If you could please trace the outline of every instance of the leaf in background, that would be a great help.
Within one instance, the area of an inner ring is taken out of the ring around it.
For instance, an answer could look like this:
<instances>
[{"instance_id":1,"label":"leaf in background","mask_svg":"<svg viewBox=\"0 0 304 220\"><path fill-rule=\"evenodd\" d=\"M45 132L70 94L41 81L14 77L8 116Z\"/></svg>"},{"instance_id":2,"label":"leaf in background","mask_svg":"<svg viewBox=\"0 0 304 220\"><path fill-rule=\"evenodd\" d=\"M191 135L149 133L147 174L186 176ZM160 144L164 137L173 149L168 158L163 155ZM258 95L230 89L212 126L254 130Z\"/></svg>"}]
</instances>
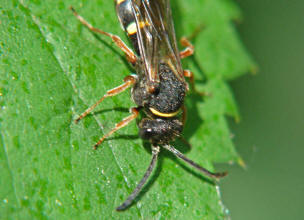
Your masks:
<instances>
[{"instance_id":1,"label":"leaf in background","mask_svg":"<svg viewBox=\"0 0 304 220\"><path fill-rule=\"evenodd\" d=\"M215 186L194 170L165 151L161 154L157 169L135 205L123 213L117 213L115 209L131 192L141 178L148 165L151 156L150 147L137 138L138 130L135 123L121 130L102 145L96 152L90 147L118 121L128 115L128 108L134 105L131 101L128 92L107 100L95 110L95 114L87 117L78 125L73 124L73 118L92 104L109 89L121 84L123 77L131 72L120 51L106 38L95 35L79 24L68 9L71 4L88 20L94 25L112 33L117 33L125 40L127 39L120 29L113 7L113 1L76 1L3 0L0 10L0 100L1 109L0 120L1 125L0 148L1 183L0 190L0 218L5 219L61 218L68 219L152 218L222 219L224 215L222 206ZM192 145L192 149L177 141L174 145L190 158L212 170L212 162L236 161L238 157L233 147L225 116L238 117L238 111L228 85L225 80L234 78L253 68L254 64L241 45L230 20L239 18L240 12L232 2L226 0L188 1L172 2L178 38L184 35L189 36L196 27L202 23L206 28L195 37L195 57L184 62L193 71L199 80L207 76L207 84L198 83L198 88L212 94L203 99L195 94L188 94L187 103L189 118L186 125L185 136Z\"/></svg>"}]
</instances>

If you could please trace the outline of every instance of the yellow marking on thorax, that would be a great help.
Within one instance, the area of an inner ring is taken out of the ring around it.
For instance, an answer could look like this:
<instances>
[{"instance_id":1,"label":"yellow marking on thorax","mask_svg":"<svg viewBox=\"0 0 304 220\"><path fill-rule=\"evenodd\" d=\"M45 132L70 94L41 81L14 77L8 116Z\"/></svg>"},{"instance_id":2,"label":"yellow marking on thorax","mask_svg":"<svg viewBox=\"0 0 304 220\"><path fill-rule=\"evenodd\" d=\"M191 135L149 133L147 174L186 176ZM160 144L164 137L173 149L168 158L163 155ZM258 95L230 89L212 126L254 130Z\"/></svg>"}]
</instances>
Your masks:
<instances>
[{"instance_id":1,"label":"yellow marking on thorax","mask_svg":"<svg viewBox=\"0 0 304 220\"><path fill-rule=\"evenodd\" d=\"M162 117L173 117L177 115L179 113L180 109L175 112L169 113L163 113L158 111L153 108L149 108L149 109L154 115Z\"/></svg>"},{"instance_id":2,"label":"yellow marking on thorax","mask_svg":"<svg viewBox=\"0 0 304 220\"><path fill-rule=\"evenodd\" d=\"M137 31L137 27L135 22L130 23L127 27L126 30L128 34L128 35L132 35L136 33ZM147 26L150 24L147 22L140 21L139 24L139 28L144 28L142 27Z\"/></svg>"}]
</instances>

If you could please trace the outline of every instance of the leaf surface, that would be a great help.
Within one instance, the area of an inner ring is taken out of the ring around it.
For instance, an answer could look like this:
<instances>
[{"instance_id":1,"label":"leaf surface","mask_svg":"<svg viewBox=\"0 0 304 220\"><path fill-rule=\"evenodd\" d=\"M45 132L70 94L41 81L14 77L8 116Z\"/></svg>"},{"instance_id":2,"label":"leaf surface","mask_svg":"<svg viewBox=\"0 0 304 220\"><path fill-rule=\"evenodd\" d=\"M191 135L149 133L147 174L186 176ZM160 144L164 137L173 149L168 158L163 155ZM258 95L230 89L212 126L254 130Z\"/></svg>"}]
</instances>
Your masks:
<instances>
[{"instance_id":1,"label":"leaf surface","mask_svg":"<svg viewBox=\"0 0 304 220\"><path fill-rule=\"evenodd\" d=\"M128 108L134 106L128 92L104 101L96 110L94 114L87 117L77 125L73 124L73 119L102 96L108 90L122 83L122 79L132 71L119 50L105 37L95 35L79 24L68 9L71 4L89 21L95 26L107 31L120 35L122 39L127 40L119 25L113 7L113 1L76 1L3 0L0 10L0 127L0 159L1 172L0 187L0 217L4 219L98 219L122 218L127 219L223 219L224 210L215 186L207 179L169 153L163 150L156 170L136 203L125 212L119 213L114 210L133 190L147 168L151 157L150 146L137 137L138 130L135 122L119 131L105 142L96 152L91 147L98 139L124 117L128 115ZM229 115L238 118L238 111L229 86L226 81L234 78L254 68L254 64L240 42L231 21L240 17L240 11L233 2L225 0L185 1L172 1L173 14L178 37L189 36L197 26L204 24L205 28L193 40L196 49L195 56L185 61L184 66L192 70L196 76L198 89L211 94L203 98L191 92L187 98L188 118L184 136L192 145L191 149L181 141L174 142L175 146L189 157L207 168L212 169L212 162L225 162L238 160L238 156L234 149L225 115Z\"/></svg>"}]
</instances>

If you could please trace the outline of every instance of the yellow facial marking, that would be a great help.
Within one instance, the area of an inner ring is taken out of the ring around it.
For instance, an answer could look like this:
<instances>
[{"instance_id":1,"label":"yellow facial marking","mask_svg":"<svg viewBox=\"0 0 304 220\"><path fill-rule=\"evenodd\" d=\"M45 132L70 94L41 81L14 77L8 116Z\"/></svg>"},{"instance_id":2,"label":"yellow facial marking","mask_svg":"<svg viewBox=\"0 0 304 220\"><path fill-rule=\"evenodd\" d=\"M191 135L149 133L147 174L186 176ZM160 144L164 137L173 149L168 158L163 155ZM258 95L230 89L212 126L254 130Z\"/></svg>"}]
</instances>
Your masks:
<instances>
[{"instance_id":1,"label":"yellow facial marking","mask_svg":"<svg viewBox=\"0 0 304 220\"><path fill-rule=\"evenodd\" d=\"M177 112L167 113L163 113L158 111L153 108L149 108L151 112L155 115L162 117L172 117L176 116L179 112L179 110L175 111Z\"/></svg>"}]
</instances>

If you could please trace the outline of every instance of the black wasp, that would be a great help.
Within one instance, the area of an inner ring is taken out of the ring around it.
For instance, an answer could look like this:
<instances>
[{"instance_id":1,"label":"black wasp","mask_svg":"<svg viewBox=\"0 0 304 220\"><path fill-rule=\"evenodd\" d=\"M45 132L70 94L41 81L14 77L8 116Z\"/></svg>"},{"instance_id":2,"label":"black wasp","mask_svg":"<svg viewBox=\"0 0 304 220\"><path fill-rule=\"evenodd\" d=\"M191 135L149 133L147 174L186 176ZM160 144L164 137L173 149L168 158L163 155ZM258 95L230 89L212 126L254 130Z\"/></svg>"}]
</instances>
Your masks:
<instances>
[{"instance_id":1,"label":"black wasp","mask_svg":"<svg viewBox=\"0 0 304 220\"><path fill-rule=\"evenodd\" d=\"M225 176L227 173L212 173L189 159L169 144L173 140L181 134L185 118L184 100L188 86L184 77L189 77L191 82L193 82L193 74L188 70L183 70L181 64L181 59L193 54L194 48L186 38L182 38L181 44L187 48L180 52L178 52L169 0L115 0L116 13L123 28L129 37L132 43L136 53L135 53L117 36L103 31L92 26L72 8L71 9L78 20L90 30L110 37L113 41L125 54L127 59L133 66L137 74L125 77L122 85L108 91L97 103L90 107L76 119L76 123L84 117L106 98L117 95L132 86L132 98L138 107L131 108L131 115L125 118L114 127L110 132L106 134L94 145L94 149L117 130L127 125L138 116L141 110L145 116L138 124L140 138L151 141L152 153L152 159L148 168L142 179L129 197L116 210L121 211L130 206L133 201L137 196L153 170L155 166L161 146L174 154L209 177L218 178Z\"/></svg>"}]
</instances>

